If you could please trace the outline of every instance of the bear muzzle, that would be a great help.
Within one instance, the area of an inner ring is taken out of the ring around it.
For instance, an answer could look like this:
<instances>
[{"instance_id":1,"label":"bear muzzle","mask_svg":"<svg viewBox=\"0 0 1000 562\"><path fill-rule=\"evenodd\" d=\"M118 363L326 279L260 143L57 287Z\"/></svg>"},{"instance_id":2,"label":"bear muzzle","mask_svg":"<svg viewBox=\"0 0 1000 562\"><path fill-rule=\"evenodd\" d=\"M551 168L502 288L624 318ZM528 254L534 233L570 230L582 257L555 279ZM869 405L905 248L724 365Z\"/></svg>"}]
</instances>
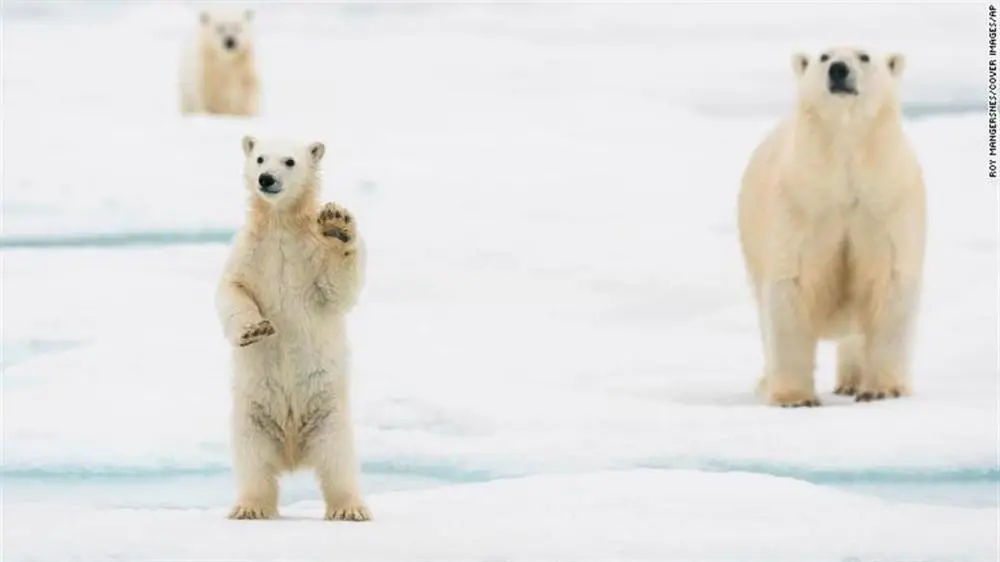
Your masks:
<instances>
[{"instance_id":1,"label":"bear muzzle","mask_svg":"<svg viewBox=\"0 0 1000 562\"><path fill-rule=\"evenodd\" d=\"M259 189L262 192L268 194L276 194L280 192L282 188L281 183L271 174L266 172L259 175L258 179Z\"/></svg>"},{"instance_id":2,"label":"bear muzzle","mask_svg":"<svg viewBox=\"0 0 1000 562\"><path fill-rule=\"evenodd\" d=\"M842 94L857 95L857 91L854 78L848 65L842 61L838 61L831 64L828 70L828 89L831 94Z\"/></svg>"}]
</instances>

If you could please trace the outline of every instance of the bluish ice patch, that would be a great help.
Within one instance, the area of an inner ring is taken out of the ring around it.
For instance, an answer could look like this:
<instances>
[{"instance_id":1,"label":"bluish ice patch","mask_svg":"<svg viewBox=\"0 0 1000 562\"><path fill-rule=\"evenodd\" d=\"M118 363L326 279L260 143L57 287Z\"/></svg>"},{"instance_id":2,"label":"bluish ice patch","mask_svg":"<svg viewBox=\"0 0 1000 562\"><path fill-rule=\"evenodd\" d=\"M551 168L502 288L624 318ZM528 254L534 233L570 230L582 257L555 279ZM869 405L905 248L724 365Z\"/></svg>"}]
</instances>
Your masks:
<instances>
[{"instance_id":1,"label":"bluish ice patch","mask_svg":"<svg viewBox=\"0 0 1000 562\"><path fill-rule=\"evenodd\" d=\"M856 469L828 469L819 467L797 466L784 466L766 462L743 462L727 460L694 460L689 462L653 461L635 465L642 468L692 468L713 472L747 472L767 474L772 476L794 478L818 484L845 485L860 484L933 484L941 482L967 483L988 482L1000 482L1000 470L997 466L916 468L903 466L895 467L868 467Z\"/></svg>"},{"instance_id":2,"label":"bluish ice patch","mask_svg":"<svg viewBox=\"0 0 1000 562\"><path fill-rule=\"evenodd\" d=\"M225 501L234 484L228 464L218 463L192 467L30 467L0 470L0 478L9 497L39 501L48 494L69 493L86 502L88 497L99 498L114 505L140 507L207 507ZM1000 507L1000 469L995 467L915 468L901 467L842 470L782 466L771 463L743 463L728 461L692 460L675 462L646 462L615 468L692 469L726 473L756 473L805 481L813 484L841 489L890 501L928 503L969 507ZM482 482L506 478L530 476L532 472L502 471L464 467L454 464L409 463L404 461L373 461L362 463L362 477L366 490L371 493ZM313 499L316 492L308 474L300 473L291 476L283 496L289 501Z\"/></svg>"},{"instance_id":3,"label":"bluish ice patch","mask_svg":"<svg viewBox=\"0 0 1000 562\"><path fill-rule=\"evenodd\" d=\"M86 343L81 341L57 340L32 339L25 341L0 341L0 371L35 357L67 350L77 347ZM5 378L4 384L10 384Z\"/></svg>"},{"instance_id":4,"label":"bluish ice patch","mask_svg":"<svg viewBox=\"0 0 1000 562\"><path fill-rule=\"evenodd\" d=\"M212 478L231 474L228 462L189 467L164 466L156 467L100 466L63 466L51 465L43 467L0 468L0 478L9 483L30 482L74 483L87 482L135 482L161 480L176 478ZM383 478L417 478L452 484L488 481L511 473L502 473L481 469L464 469L457 465L376 461L362 463L362 474Z\"/></svg>"},{"instance_id":5,"label":"bluish ice patch","mask_svg":"<svg viewBox=\"0 0 1000 562\"><path fill-rule=\"evenodd\" d=\"M65 248L98 248L115 247L184 245L214 243L228 243L237 232L233 229L220 228L214 229L195 229L157 230L146 230L85 234L17 235L0 238L0 248L6 249L23 248L42 249Z\"/></svg>"}]
</instances>

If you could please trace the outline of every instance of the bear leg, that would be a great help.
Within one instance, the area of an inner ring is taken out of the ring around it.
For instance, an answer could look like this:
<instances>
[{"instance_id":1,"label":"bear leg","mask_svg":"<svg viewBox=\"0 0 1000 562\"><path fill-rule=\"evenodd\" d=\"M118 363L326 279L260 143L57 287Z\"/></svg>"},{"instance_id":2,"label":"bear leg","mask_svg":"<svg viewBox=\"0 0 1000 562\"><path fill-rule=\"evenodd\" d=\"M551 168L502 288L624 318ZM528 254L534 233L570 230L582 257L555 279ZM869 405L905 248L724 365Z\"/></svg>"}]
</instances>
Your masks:
<instances>
[{"instance_id":1,"label":"bear leg","mask_svg":"<svg viewBox=\"0 0 1000 562\"><path fill-rule=\"evenodd\" d=\"M862 324L865 334L865 363L855 400L863 402L908 396L911 392L909 377L909 363L917 314L916 309L917 288L912 284L908 286L897 280L890 280L872 289L862 315Z\"/></svg>"},{"instance_id":2,"label":"bear leg","mask_svg":"<svg viewBox=\"0 0 1000 562\"><path fill-rule=\"evenodd\" d=\"M804 310L801 290L794 279L782 279L768 284L762 292L763 299L761 310L765 360L765 394L770 404L783 407L810 407L821 405L815 393L814 379L815 357L818 340L809 324Z\"/></svg>"},{"instance_id":3,"label":"bear leg","mask_svg":"<svg viewBox=\"0 0 1000 562\"><path fill-rule=\"evenodd\" d=\"M329 417L321 434L315 436L309 446L311 457L310 462L315 468L326 506L325 520L366 521L371 519L372 515L362 498L360 487L360 472L355 451L352 425L342 408L336 408L342 414Z\"/></svg>"},{"instance_id":4,"label":"bear leg","mask_svg":"<svg viewBox=\"0 0 1000 562\"><path fill-rule=\"evenodd\" d=\"M280 460L277 455L274 436L268 433L268 428L262 428L248 416L238 416L235 426L233 443L234 453L234 471L237 484L238 498L228 517L232 519L268 519L278 516L278 498L279 494L278 479L280 467Z\"/></svg>"}]
</instances>

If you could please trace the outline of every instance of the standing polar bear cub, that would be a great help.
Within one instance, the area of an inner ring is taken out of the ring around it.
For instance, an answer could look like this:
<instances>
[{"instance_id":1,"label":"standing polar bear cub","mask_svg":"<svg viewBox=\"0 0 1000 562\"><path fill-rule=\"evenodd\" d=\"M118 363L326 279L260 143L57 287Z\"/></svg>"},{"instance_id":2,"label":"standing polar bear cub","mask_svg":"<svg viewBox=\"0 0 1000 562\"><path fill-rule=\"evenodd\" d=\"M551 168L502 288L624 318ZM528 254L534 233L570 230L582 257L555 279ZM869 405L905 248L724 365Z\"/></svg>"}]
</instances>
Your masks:
<instances>
[{"instance_id":1,"label":"standing polar bear cub","mask_svg":"<svg viewBox=\"0 0 1000 562\"><path fill-rule=\"evenodd\" d=\"M760 388L770 404L790 407L819 405L814 382L815 356L819 338L838 341L836 393L867 401L910 394L909 362L922 280L925 245L925 191L921 168L902 128L897 83L904 69L904 56L895 54L880 58L856 48L837 47L814 59L798 53L791 61L798 85L797 110L774 129L754 151L742 179L738 217L742 249L757 303L765 362Z\"/></svg>"},{"instance_id":2,"label":"standing polar bear cub","mask_svg":"<svg viewBox=\"0 0 1000 562\"><path fill-rule=\"evenodd\" d=\"M198 31L193 41L186 45L182 57L179 80L181 112L185 115L200 113L224 115L253 116L258 113L259 97L259 81L256 68L252 23L253 11L217 10L200 12Z\"/></svg>"},{"instance_id":3,"label":"standing polar bear cub","mask_svg":"<svg viewBox=\"0 0 1000 562\"><path fill-rule=\"evenodd\" d=\"M315 470L326 502L326 519L363 521L371 518L360 491L349 399L349 352L344 318L357 302L364 280L365 252L353 215L334 203L319 204L319 165L325 151L323 143L300 145L243 138L245 158L244 177L249 200L247 221L236 237L217 290L216 306L224 335L233 347L233 400L232 437L238 500L229 517L237 519L271 518L277 515L279 474L304 466Z\"/></svg>"}]
</instances>

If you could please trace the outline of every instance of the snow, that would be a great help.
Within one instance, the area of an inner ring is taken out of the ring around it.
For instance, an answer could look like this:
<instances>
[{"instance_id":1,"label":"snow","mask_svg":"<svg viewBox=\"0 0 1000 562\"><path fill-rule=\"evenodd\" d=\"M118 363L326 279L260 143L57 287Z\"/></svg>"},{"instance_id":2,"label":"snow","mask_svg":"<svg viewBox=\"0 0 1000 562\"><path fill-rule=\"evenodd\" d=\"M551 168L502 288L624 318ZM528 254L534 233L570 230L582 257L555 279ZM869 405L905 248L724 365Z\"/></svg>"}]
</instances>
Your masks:
<instances>
[{"instance_id":1,"label":"snow","mask_svg":"<svg viewBox=\"0 0 1000 562\"><path fill-rule=\"evenodd\" d=\"M381 190L420 192L437 187L451 195L468 193L475 202L530 182L546 186L546 196L580 183L593 190L644 180L647 187L690 178L680 159L653 165L676 149L690 154L692 169L702 170L721 153L743 154L792 98L788 60L792 48L816 52L833 41L857 40L883 49L904 50L911 59L904 98L912 112L941 107L957 110L982 107L981 84L978 32L980 10L973 6L928 6L887 28L878 19L901 11L892 6L783 7L783 16L751 5L726 8L732 17L719 19L715 6L653 5L559 7L524 5L455 7L434 12L416 6L377 17L345 14L323 4L286 9L258 5L261 74L265 77L262 118L252 121L233 118L178 118L175 86L180 44L196 15L190 7L158 1L105 19L11 20L5 27L5 124L8 135L4 176L14 188L5 193L5 244L67 235L182 231L233 228L239 223L241 192L233 186L233 171L239 164L238 138L248 130L285 136L324 138L332 152L327 172L330 183L344 189L372 181ZM144 189L154 168L168 175L172 193L150 206ZM759 117L742 131L724 121L714 123L726 132L705 130L704 115L749 114ZM53 153L67 172L51 178L39 189L38 164ZM925 35L947 24L953 32L946 43L927 44ZM775 39L732 46L748 39L749 22ZM628 149L613 158L601 156L610 140ZM712 21L712 33L693 30L705 21ZM101 143L90 142L89 131L100 131ZM128 163L108 159L127 152ZM580 161L593 162L584 170L575 169ZM303 63L321 55L324 64ZM49 134L69 127L75 134ZM720 82L719 67L731 70Z\"/></svg>"},{"instance_id":2,"label":"snow","mask_svg":"<svg viewBox=\"0 0 1000 562\"><path fill-rule=\"evenodd\" d=\"M157 559L328 560L661 560L846 560L986 560L995 554L996 512L991 509L962 509L914 505L890 506L876 500L827 490L811 484L768 476L738 473L726 475L649 469L573 475L543 476L378 495L370 501L376 520L367 524L323 522L321 503L303 502L284 508L282 520L268 523L227 521L224 509L196 510L91 509L33 504L5 521L5 552L9 560L49 560L44 546L50 529L57 528L64 560L141 559L155 551ZM115 541L93 540L114 528Z\"/></svg>"},{"instance_id":3,"label":"snow","mask_svg":"<svg viewBox=\"0 0 1000 562\"><path fill-rule=\"evenodd\" d=\"M351 320L356 361L359 437L366 462L372 467L400 464L430 467L446 464L466 471L508 475L558 469L623 466L769 467L776 471L873 470L919 473L972 469L989 472L996 459L995 396L985 394L995 382L973 369L943 378L918 362L918 395L909 400L864 406L832 396L832 365L824 365L820 379L829 407L795 414L760 407L751 394L756 373L740 365L758 363L750 305L738 301L720 308L711 292L671 321L613 318L635 306L631 298L601 304L598 292L566 291L559 283L540 279L526 301L475 299L482 291L498 294L529 283L515 274L474 275L450 283L475 289L446 298L425 294L406 295L407 279L374 273L367 304ZM215 269L224 256L222 247L201 250L203 274L185 283L152 264L142 277L144 290L125 296L123 306L133 310L123 329L131 333L12 367L5 372L6 426L5 466L8 471L43 470L175 470L227 466L228 355L210 306ZM138 263L153 263L153 251L134 252L102 270L124 270ZM81 394L122 398L103 405L99 416ZM685 289L664 281L662 289L648 289L650 300ZM148 293L176 294L178 298L141 305ZM596 311L574 310L573 304L594 296ZM974 356L981 351L952 344L946 352ZM34 416L40 402L61 415ZM155 250L160 263L176 263L168 251ZM913 431L928 419L938 420L933 431ZM974 385L952 390L958 376L970 379ZM728 351L723 357L709 351L716 345ZM970 317L977 303L970 302L963 316ZM663 356L664 341L677 347Z\"/></svg>"},{"instance_id":4,"label":"snow","mask_svg":"<svg viewBox=\"0 0 1000 562\"><path fill-rule=\"evenodd\" d=\"M190 6L160 2L97 9L7 1L4 6L3 319L4 560L198 559L338 556L355 559L886 559L983 559L996 555L999 472L997 195L985 176L982 106L981 10L968 5L937 5L909 11L890 5L739 7L651 4L601 5L257 4L265 96L259 119L178 117L174 85L179 42L193 17ZM833 348L823 345L817 375L825 408L793 411L763 407L752 394L761 362L753 306L746 286L735 231L735 192L748 152L790 101L789 54L849 40L905 52L909 58L903 93L909 131L926 170L930 215L927 269L911 399L864 405L833 396ZM253 524L253 533L223 517L235 491L229 473L227 352L210 301L229 238L243 217L239 137L247 133L325 141L325 194L353 210L370 246L368 286L350 322L356 372L354 404L364 483L379 521L368 525L319 523L316 485L303 473L285 480L281 522ZM53 529L62 529L58 544L43 537Z\"/></svg>"}]
</instances>

